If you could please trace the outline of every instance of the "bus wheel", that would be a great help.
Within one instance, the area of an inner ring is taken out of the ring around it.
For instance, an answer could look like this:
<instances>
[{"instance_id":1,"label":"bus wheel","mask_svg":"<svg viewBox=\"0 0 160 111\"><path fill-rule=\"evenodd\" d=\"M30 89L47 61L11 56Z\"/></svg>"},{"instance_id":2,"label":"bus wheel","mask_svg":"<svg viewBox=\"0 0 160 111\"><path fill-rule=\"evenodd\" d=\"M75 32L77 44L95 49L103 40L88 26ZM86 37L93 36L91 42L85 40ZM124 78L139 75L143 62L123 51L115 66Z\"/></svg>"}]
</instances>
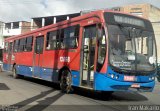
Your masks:
<instances>
[{"instance_id":1,"label":"bus wheel","mask_svg":"<svg viewBox=\"0 0 160 111\"><path fill-rule=\"evenodd\" d=\"M63 70L61 75L60 84L61 91L65 93L71 93L73 90L71 86L71 82L72 80L70 71L66 70Z\"/></svg>"},{"instance_id":2,"label":"bus wheel","mask_svg":"<svg viewBox=\"0 0 160 111\"><path fill-rule=\"evenodd\" d=\"M18 77L16 70L16 66L14 66L13 69L13 78L17 79Z\"/></svg>"}]
</instances>

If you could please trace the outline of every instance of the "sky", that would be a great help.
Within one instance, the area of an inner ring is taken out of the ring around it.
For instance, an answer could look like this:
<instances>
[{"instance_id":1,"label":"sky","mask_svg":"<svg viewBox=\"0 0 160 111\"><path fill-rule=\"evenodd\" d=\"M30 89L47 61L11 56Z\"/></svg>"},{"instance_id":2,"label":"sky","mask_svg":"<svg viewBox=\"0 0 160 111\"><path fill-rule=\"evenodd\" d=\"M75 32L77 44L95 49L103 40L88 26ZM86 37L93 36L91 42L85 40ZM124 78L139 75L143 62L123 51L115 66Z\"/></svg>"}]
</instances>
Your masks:
<instances>
[{"instance_id":1,"label":"sky","mask_svg":"<svg viewBox=\"0 0 160 111\"><path fill-rule=\"evenodd\" d=\"M0 0L0 21L6 22L23 21L31 21L31 18L35 17L50 16L67 14L71 13L75 13L79 12L83 10L99 9L106 8L110 8L114 7L127 5L132 4L150 3L151 4L159 8L160 8L160 0Z\"/></svg>"}]
</instances>

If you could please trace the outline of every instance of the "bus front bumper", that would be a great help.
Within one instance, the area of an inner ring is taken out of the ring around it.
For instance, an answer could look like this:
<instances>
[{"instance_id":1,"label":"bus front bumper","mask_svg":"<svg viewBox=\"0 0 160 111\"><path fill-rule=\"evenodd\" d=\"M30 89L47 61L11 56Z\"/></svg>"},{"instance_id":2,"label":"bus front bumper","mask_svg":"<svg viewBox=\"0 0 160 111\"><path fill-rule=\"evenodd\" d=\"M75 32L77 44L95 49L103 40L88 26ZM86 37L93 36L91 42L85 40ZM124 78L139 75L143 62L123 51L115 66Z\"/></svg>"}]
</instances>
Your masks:
<instances>
[{"instance_id":1,"label":"bus front bumper","mask_svg":"<svg viewBox=\"0 0 160 111\"><path fill-rule=\"evenodd\" d=\"M141 83L131 82L120 81L109 78L103 74L96 73L95 76L94 88L95 90L104 91L133 91L148 92L152 92L155 85L155 81ZM137 85L140 87L132 87L136 85Z\"/></svg>"}]
</instances>

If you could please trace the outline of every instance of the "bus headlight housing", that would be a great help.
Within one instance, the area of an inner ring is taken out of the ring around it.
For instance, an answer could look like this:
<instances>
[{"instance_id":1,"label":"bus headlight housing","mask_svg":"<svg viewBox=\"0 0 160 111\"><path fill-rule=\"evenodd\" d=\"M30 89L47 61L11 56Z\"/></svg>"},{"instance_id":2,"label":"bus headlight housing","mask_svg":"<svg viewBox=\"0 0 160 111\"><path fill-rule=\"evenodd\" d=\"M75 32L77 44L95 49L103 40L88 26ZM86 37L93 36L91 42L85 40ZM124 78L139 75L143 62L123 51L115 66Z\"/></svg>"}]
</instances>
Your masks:
<instances>
[{"instance_id":1,"label":"bus headlight housing","mask_svg":"<svg viewBox=\"0 0 160 111\"><path fill-rule=\"evenodd\" d=\"M114 78L114 74L109 75L112 77L110 78Z\"/></svg>"},{"instance_id":2,"label":"bus headlight housing","mask_svg":"<svg viewBox=\"0 0 160 111\"><path fill-rule=\"evenodd\" d=\"M113 79L119 79L119 75L113 74L108 74L109 77Z\"/></svg>"},{"instance_id":3,"label":"bus headlight housing","mask_svg":"<svg viewBox=\"0 0 160 111\"><path fill-rule=\"evenodd\" d=\"M155 80L155 77L153 76L148 78L150 79L148 80Z\"/></svg>"},{"instance_id":4,"label":"bus headlight housing","mask_svg":"<svg viewBox=\"0 0 160 111\"><path fill-rule=\"evenodd\" d=\"M116 74L115 79L118 79L120 77L117 75Z\"/></svg>"}]
</instances>

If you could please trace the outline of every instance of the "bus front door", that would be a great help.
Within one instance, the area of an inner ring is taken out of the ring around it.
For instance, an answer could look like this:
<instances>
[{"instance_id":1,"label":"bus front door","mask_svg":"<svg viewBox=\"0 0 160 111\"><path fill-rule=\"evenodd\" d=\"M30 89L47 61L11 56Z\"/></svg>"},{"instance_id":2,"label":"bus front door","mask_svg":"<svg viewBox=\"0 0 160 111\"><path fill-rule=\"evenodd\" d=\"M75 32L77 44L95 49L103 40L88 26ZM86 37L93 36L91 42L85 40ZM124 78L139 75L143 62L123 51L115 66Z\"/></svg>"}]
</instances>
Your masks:
<instances>
[{"instance_id":1,"label":"bus front door","mask_svg":"<svg viewBox=\"0 0 160 111\"><path fill-rule=\"evenodd\" d=\"M81 86L92 88L93 88L94 78L94 62L95 58L96 42L96 25L94 25L90 26L84 27L83 31L83 35L81 55L81 62L82 60L81 67Z\"/></svg>"},{"instance_id":2,"label":"bus front door","mask_svg":"<svg viewBox=\"0 0 160 111\"><path fill-rule=\"evenodd\" d=\"M40 66L42 66L43 52L44 40L44 36L40 36L36 37L36 38L34 46L34 56L33 60L34 58L33 63L33 76L36 77L41 78L40 73L41 75L42 70L41 72L42 67Z\"/></svg>"}]
</instances>

